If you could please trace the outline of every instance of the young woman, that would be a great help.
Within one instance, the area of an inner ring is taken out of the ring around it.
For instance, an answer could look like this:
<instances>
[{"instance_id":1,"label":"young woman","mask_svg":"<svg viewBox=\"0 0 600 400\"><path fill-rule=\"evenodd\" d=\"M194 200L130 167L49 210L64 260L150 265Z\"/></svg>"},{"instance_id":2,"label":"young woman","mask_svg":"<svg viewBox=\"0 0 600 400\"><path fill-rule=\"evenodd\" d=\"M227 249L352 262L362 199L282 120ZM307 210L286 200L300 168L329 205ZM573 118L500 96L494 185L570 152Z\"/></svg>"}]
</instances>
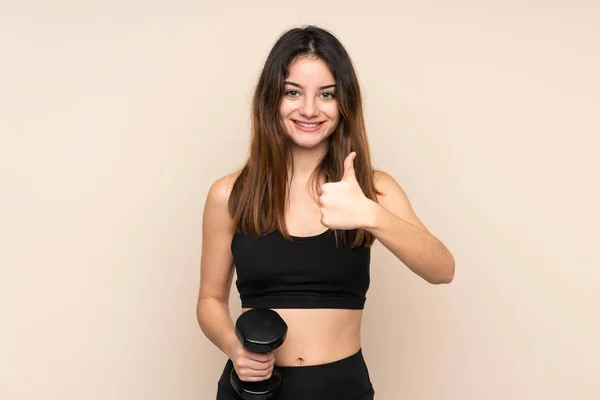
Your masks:
<instances>
[{"instance_id":1,"label":"young woman","mask_svg":"<svg viewBox=\"0 0 600 400\"><path fill-rule=\"evenodd\" d=\"M282 373L282 382L274 399L347 400L373 399L374 391L361 350L361 322L369 281L370 248L377 239L411 270L432 284L450 283L454 274L454 259L450 252L418 219L400 185L388 173L372 170L359 84L350 58L343 46L330 32L317 27L294 28L281 36L268 56L253 98L252 111L252 133L249 157L242 169L215 181L209 191L204 209L200 288L197 310L202 332L229 357L218 385L217 400L239 399L228 380L233 367L242 381L254 382L269 379L275 365ZM228 302L235 267L238 277L236 285L241 297L243 313L253 308L269 308L278 312L288 326L288 334L282 346L267 354L253 353L245 349L236 336Z\"/></svg>"}]
</instances>

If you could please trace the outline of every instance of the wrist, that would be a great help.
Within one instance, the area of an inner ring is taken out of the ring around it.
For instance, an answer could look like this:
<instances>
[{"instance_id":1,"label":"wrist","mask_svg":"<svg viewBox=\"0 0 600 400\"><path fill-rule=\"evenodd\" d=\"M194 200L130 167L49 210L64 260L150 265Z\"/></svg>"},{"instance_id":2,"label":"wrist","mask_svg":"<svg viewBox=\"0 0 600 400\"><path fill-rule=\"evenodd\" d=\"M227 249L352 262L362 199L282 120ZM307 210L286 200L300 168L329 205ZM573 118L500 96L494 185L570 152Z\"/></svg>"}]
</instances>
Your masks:
<instances>
[{"instance_id":1,"label":"wrist","mask_svg":"<svg viewBox=\"0 0 600 400\"><path fill-rule=\"evenodd\" d=\"M235 346L239 341L239 340L236 335L233 331L227 335L224 341L224 342L222 350L225 354L230 360L233 356L233 352L235 348Z\"/></svg>"},{"instance_id":2,"label":"wrist","mask_svg":"<svg viewBox=\"0 0 600 400\"><path fill-rule=\"evenodd\" d=\"M365 211L363 215L363 220L361 228L368 230L374 229L376 228L381 206L376 202L368 198L365 207Z\"/></svg>"}]
</instances>

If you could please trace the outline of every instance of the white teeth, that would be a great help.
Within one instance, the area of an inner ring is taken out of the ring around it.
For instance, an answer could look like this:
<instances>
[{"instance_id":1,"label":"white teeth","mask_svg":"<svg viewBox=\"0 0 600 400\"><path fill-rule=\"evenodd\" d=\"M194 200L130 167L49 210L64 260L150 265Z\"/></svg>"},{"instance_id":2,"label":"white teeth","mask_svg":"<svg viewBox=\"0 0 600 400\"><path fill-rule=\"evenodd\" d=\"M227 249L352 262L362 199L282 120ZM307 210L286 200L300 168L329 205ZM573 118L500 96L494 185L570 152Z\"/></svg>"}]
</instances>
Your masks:
<instances>
[{"instance_id":1,"label":"white teeth","mask_svg":"<svg viewBox=\"0 0 600 400\"><path fill-rule=\"evenodd\" d=\"M295 122L299 125L303 127L311 128L316 127L320 125L320 123L312 124L306 124L298 122Z\"/></svg>"}]
</instances>

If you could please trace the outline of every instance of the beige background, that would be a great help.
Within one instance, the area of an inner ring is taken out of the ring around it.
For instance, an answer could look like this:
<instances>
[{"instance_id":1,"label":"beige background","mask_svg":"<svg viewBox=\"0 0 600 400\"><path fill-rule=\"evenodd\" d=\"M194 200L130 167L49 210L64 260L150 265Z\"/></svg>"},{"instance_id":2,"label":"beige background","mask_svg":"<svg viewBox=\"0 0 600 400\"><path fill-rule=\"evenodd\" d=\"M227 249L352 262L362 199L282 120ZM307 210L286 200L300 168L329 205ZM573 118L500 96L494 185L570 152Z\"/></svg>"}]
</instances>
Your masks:
<instances>
[{"instance_id":1,"label":"beige background","mask_svg":"<svg viewBox=\"0 0 600 400\"><path fill-rule=\"evenodd\" d=\"M378 243L373 250L371 287L364 316L364 351L379 400L600 399L600 259L598 250L600 62L600 5L594 1L446 1L442 0L379 2L244 2L96 0L0 0L0 400L130 400L213 399L225 357L202 334L195 319L203 203L213 180L238 168L245 159L248 139L250 95L268 51L283 30L311 22L334 31L354 59L365 94L367 119L375 166L392 174L402 184L423 222L453 250L458 271L450 286L432 286L415 276ZM240 303L235 286L232 290L232 317L238 316Z\"/></svg>"}]
</instances>

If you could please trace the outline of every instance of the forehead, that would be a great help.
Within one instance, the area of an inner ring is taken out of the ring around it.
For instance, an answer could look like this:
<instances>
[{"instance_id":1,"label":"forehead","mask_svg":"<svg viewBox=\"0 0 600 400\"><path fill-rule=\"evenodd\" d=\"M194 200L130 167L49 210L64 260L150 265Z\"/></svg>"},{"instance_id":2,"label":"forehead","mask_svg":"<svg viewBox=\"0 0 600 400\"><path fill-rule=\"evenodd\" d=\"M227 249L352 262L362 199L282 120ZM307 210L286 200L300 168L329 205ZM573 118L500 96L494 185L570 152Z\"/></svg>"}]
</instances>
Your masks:
<instances>
[{"instance_id":1,"label":"forehead","mask_svg":"<svg viewBox=\"0 0 600 400\"><path fill-rule=\"evenodd\" d=\"M291 63L288 69L288 75L286 79L304 86L321 86L335 84L335 80L326 63L321 59L314 57L301 57Z\"/></svg>"}]
</instances>

